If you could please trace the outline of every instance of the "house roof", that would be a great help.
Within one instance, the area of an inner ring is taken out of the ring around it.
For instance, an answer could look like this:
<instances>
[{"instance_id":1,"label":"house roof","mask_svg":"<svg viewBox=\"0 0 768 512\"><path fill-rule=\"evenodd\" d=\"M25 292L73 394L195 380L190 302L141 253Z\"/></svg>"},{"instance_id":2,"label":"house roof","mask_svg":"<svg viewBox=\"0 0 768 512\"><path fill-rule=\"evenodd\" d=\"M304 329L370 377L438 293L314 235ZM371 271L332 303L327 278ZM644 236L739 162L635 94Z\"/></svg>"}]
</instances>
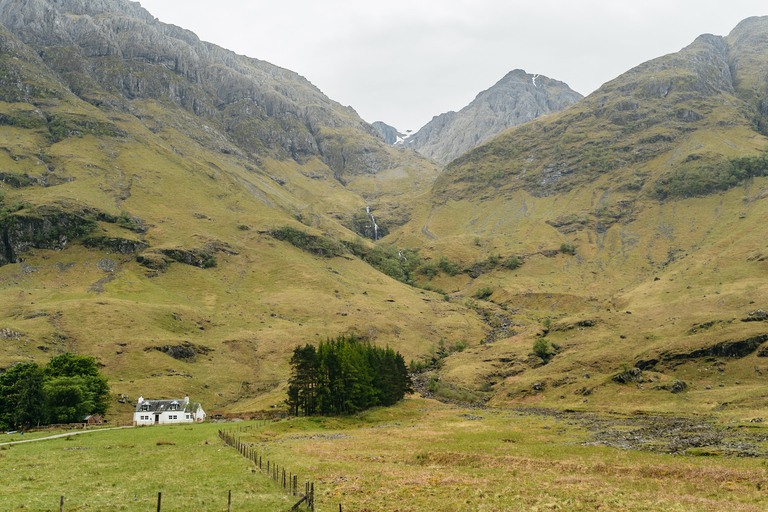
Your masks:
<instances>
[{"instance_id":1,"label":"house roof","mask_svg":"<svg viewBox=\"0 0 768 512\"><path fill-rule=\"evenodd\" d=\"M170 410L174 410L183 411L186 404L184 400L174 399L176 400L144 400L137 403L135 412L164 412ZM178 408L171 408L172 405L178 406ZM143 409L144 406L148 406L148 409Z\"/></svg>"}]
</instances>

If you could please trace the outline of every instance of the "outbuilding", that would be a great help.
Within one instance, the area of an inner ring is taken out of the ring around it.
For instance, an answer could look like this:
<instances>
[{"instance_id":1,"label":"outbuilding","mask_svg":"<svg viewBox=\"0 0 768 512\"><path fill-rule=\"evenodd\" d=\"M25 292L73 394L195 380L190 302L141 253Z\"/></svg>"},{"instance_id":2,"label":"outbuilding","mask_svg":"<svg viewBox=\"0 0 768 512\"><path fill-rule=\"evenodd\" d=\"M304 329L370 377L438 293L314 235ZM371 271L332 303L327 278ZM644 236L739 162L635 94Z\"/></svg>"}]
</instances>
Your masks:
<instances>
[{"instance_id":1,"label":"outbuilding","mask_svg":"<svg viewBox=\"0 0 768 512\"><path fill-rule=\"evenodd\" d=\"M89 415L84 418L84 422L87 424L103 424L104 420L102 416L97 414L93 414L95 415Z\"/></svg>"}]
</instances>

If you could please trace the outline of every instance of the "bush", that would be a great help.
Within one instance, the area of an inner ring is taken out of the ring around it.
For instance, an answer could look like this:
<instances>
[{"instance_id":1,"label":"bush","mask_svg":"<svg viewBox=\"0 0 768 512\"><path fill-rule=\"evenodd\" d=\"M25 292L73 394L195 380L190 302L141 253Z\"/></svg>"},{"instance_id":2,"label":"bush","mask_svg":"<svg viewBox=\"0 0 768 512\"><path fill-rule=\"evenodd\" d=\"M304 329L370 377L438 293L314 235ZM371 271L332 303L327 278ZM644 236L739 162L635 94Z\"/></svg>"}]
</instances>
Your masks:
<instances>
[{"instance_id":1,"label":"bush","mask_svg":"<svg viewBox=\"0 0 768 512\"><path fill-rule=\"evenodd\" d=\"M571 255L575 255L576 250L576 246L573 244L563 242L560 247L560 252L564 254Z\"/></svg>"},{"instance_id":2,"label":"bush","mask_svg":"<svg viewBox=\"0 0 768 512\"><path fill-rule=\"evenodd\" d=\"M494 292L494 291L489 285L478 290L474 293L473 297L480 300L484 300L491 296Z\"/></svg>"},{"instance_id":3,"label":"bush","mask_svg":"<svg viewBox=\"0 0 768 512\"><path fill-rule=\"evenodd\" d=\"M510 270L514 270L518 268L520 266L520 262L519 258L515 255L513 254L508 257L503 263L504 267Z\"/></svg>"},{"instance_id":4,"label":"bush","mask_svg":"<svg viewBox=\"0 0 768 512\"><path fill-rule=\"evenodd\" d=\"M438 263L438 268L448 275L452 277L456 275L460 270L459 265L450 261L446 256L440 256Z\"/></svg>"},{"instance_id":5,"label":"bush","mask_svg":"<svg viewBox=\"0 0 768 512\"><path fill-rule=\"evenodd\" d=\"M417 272L418 273L425 276L429 279L434 278L438 273L438 267L432 262L424 262L418 267Z\"/></svg>"},{"instance_id":6,"label":"bush","mask_svg":"<svg viewBox=\"0 0 768 512\"><path fill-rule=\"evenodd\" d=\"M545 338L538 338L533 345L533 352L539 357L545 361L548 361L552 356L552 348L550 342Z\"/></svg>"}]
</instances>

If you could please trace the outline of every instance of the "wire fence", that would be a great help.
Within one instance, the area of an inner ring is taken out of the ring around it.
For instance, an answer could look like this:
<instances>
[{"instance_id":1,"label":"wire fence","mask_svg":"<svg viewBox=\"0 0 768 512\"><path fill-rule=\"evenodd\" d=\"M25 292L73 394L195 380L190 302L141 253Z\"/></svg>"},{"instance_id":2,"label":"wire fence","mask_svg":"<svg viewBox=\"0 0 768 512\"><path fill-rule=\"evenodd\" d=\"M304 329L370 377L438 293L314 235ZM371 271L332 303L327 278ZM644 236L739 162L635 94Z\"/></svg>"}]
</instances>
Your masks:
<instances>
[{"instance_id":1,"label":"wire fence","mask_svg":"<svg viewBox=\"0 0 768 512\"><path fill-rule=\"evenodd\" d=\"M281 486L286 493L292 496L302 498L294 504L291 510L297 510L304 503L311 511L315 511L315 495L314 482L308 481L303 482L303 493L299 488L299 477L277 463L263 458L254 445L243 442L238 434L242 432L243 428L238 429L218 430L219 437L227 444L235 448L247 459L253 463L255 468L266 474ZM247 431L257 426L256 425L245 427Z\"/></svg>"},{"instance_id":2,"label":"wire fence","mask_svg":"<svg viewBox=\"0 0 768 512\"><path fill-rule=\"evenodd\" d=\"M292 500L284 494L244 493L234 493L230 490L216 495L196 495L160 492L150 495L127 497L118 497L87 499L75 499L64 496L47 496L29 500L24 504L10 509L14 511L29 511L62 512L85 511L155 511L162 512L214 510L231 512L261 510L265 510L264 506L273 507L268 510L294 510Z\"/></svg>"}]
</instances>

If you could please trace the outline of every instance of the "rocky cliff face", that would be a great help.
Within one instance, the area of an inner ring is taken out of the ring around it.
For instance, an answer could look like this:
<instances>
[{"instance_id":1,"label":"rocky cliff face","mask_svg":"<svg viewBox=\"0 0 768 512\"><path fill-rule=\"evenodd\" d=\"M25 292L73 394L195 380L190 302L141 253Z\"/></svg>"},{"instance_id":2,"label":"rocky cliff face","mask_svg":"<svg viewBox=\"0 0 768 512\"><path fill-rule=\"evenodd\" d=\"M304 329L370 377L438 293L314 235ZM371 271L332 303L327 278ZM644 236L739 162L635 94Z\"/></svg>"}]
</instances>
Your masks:
<instances>
[{"instance_id":1,"label":"rocky cliff face","mask_svg":"<svg viewBox=\"0 0 768 512\"><path fill-rule=\"evenodd\" d=\"M492 138L508 128L522 124L544 115L560 111L582 98L580 94L572 90L564 83L539 75L533 75L518 69L511 72L491 88L478 94L475 100L458 112L448 112L435 117L404 143L424 155L445 164L471 149Z\"/></svg>"},{"instance_id":2,"label":"rocky cliff face","mask_svg":"<svg viewBox=\"0 0 768 512\"><path fill-rule=\"evenodd\" d=\"M377 121L371 124L384 139L386 143L390 145L394 145L404 137L396 128L381 121Z\"/></svg>"},{"instance_id":3,"label":"rocky cliff face","mask_svg":"<svg viewBox=\"0 0 768 512\"><path fill-rule=\"evenodd\" d=\"M148 99L171 102L213 124L230 142L246 153L300 161L317 156L330 166L338 177L367 173L376 173L394 166L393 158L381 142L376 131L352 110L329 99L307 80L298 74L259 60L242 56L200 40L192 33L178 27L161 23L137 3L124 0L0 0L0 22L16 37L36 51L72 92L97 107L131 112L133 100Z\"/></svg>"}]
</instances>

